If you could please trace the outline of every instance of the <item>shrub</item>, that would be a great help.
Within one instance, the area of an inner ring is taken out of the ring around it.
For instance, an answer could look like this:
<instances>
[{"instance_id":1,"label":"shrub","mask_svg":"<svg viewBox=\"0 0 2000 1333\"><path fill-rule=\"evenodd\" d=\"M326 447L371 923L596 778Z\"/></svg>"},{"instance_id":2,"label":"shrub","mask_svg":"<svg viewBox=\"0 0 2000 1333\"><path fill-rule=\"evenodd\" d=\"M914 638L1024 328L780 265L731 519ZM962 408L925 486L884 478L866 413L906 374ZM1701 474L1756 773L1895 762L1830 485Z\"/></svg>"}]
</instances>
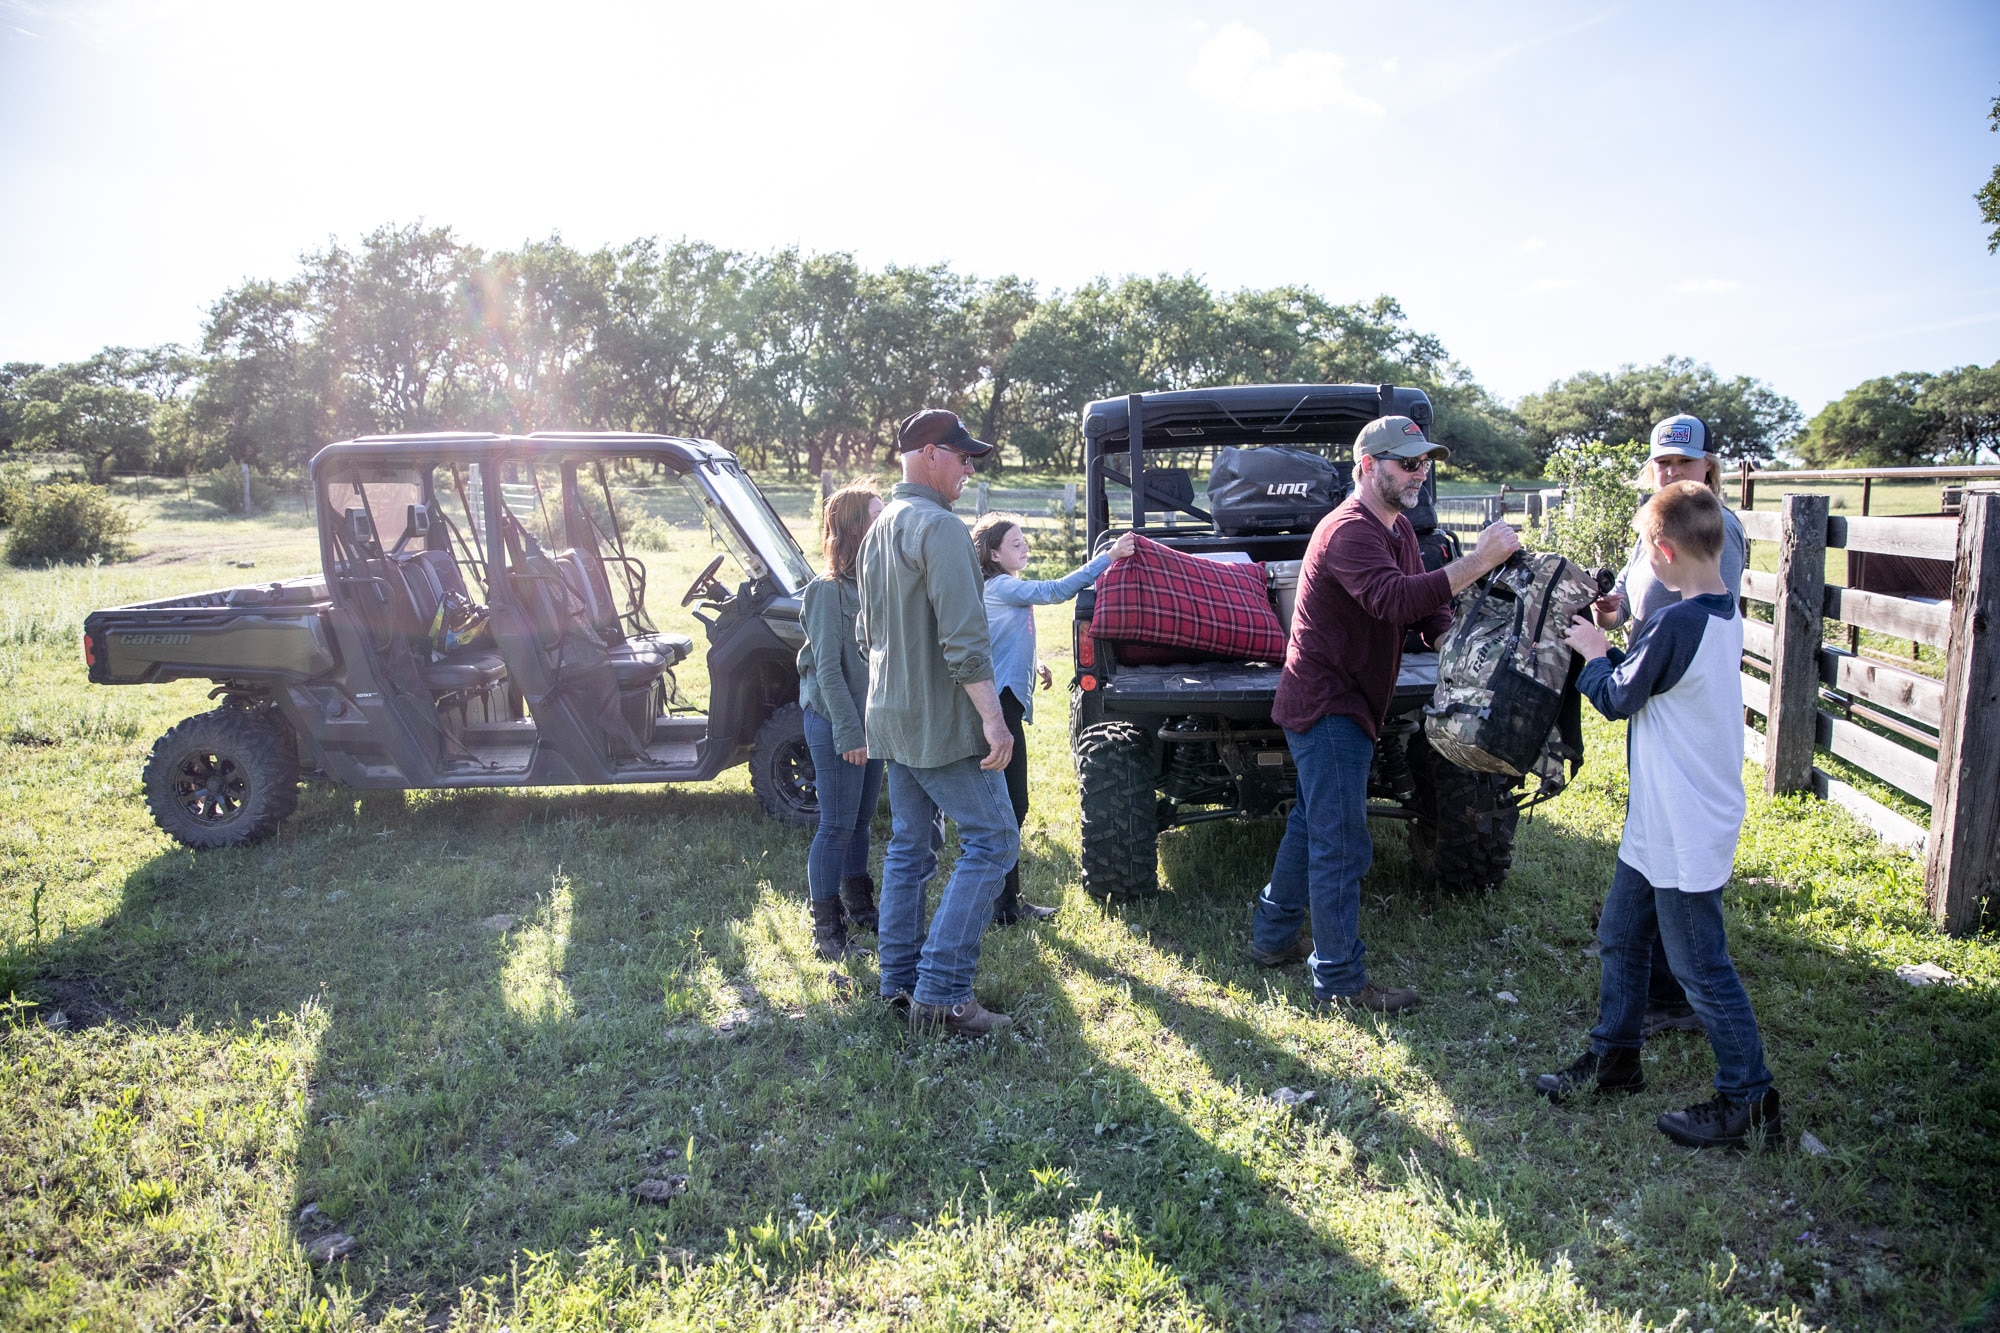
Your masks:
<instances>
[{"instance_id":1,"label":"shrub","mask_svg":"<svg viewBox=\"0 0 2000 1333\"><path fill-rule=\"evenodd\" d=\"M1536 547L1555 551L1585 567L1623 567L1636 539L1631 523L1641 498L1633 483L1650 452L1647 440L1614 445L1596 442L1562 446L1551 455L1544 475L1566 489L1564 499L1549 509L1532 535Z\"/></svg>"},{"instance_id":2,"label":"shrub","mask_svg":"<svg viewBox=\"0 0 2000 1333\"><path fill-rule=\"evenodd\" d=\"M18 466L9 466L0 470L0 527L10 527L25 505L29 488L26 469Z\"/></svg>"},{"instance_id":3,"label":"shrub","mask_svg":"<svg viewBox=\"0 0 2000 1333\"><path fill-rule=\"evenodd\" d=\"M195 495L214 504L226 513L241 514L245 512L242 473L238 465L226 465L203 475L194 486ZM250 497L253 510L269 510L276 491L269 479L253 471L250 476Z\"/></svg>"},{"instance_id":4,"label":"shrub","mask_svg":"<svg viewBox=\"0 0 2000 1333\"><path fill-rule=\"evenodd\" d=\"M127 511L101 487L76 482L63 482L29 489L13 522L6 548L6 560L15 565L85 560L95 556L116 558L126 553L125 537L135 529Z\"/></svg>"}]
</instances>

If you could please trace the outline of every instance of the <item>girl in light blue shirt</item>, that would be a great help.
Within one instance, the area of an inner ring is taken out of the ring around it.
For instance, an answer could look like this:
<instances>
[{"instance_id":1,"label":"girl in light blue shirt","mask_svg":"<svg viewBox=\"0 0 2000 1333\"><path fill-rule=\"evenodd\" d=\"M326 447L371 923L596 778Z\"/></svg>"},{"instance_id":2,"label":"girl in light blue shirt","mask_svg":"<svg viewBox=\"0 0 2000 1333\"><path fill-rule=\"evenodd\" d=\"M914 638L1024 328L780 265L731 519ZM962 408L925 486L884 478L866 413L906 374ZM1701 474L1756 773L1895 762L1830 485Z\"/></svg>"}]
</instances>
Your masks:
<instances>
[{"instance_id":1,"label":"girl in light blue shirt","mask_svg":"<svg viewBox=\"0 0 2000 1333\"><path fill-rule=\"evenodd\" d=\"M1036 660L1035 606L1068 602L1089 585L1115 560L1131 554L1137 543L1130 533L1123 535L1107 551L1060 579L1033 581L1019 578L1029 561L1030 549L1020 516L990 513L979 520L971 533L982 570L996 686L1007 725L1014 738L1013 754L1004 775L1018 827L1028 811L1027 756L1024 723L1032 720L1032 706L1036 677L1045 690L1054 682L1049 668ZM993 924L1004 927L1024 918L1042 919L1056 910L1021 900L1019 862L1010 870L994 908Z\"/></svg>"}]
</instances>

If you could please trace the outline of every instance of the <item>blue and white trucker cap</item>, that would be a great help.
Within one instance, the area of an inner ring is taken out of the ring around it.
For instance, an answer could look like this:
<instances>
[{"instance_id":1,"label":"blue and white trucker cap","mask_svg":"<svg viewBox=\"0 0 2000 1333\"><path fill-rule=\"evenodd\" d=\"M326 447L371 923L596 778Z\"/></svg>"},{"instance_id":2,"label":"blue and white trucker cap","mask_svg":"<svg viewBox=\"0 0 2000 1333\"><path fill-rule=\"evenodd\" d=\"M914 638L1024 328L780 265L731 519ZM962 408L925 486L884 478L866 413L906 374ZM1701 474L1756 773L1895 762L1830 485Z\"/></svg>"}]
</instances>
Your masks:
<instances>
[{"instance_id":1,"label":"blue and white trucker cap","mask_svg":"<svg viewBox=\"0 0 2000 1333\"><path fill-rule=\"evenodd\" d=\"M1707 455L1706 429L1701 420L1689 414L1680 414L1661 421L1653 428L1649 461L1667 457L1701 458Z\"/></svg>"}]
</instances>

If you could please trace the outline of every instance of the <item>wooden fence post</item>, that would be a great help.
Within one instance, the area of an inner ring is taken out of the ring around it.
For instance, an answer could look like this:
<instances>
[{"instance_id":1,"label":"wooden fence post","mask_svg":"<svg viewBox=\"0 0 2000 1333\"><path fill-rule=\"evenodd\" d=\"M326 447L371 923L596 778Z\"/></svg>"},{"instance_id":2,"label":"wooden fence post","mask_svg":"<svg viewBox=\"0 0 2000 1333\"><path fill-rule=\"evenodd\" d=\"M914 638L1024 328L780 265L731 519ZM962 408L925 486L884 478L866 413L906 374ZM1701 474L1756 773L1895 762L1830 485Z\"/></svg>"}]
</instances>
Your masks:
<instances>
[{"instance_id":1,"label":"wooden fence post","mask_svg":"<svg viewBox=\"0 0 2000 1333\"><path fill-rule=\"evenodd\" d=\"M1824 618L1824 566L1829 496L1788 493L1781 498L1779 551L1765 766L1765 790L1770 793L1809 791L1811 787L1820 677L1818 661Z\"/></svg>"},{"instance_id":2,"label":"wooden fence post","mask_svg":"<svg viewBox=\"0 0 2000 1333\"><path fill-rule=\"evenodd\" d=\"M820 482L821 500L826 501L837 487L834 472L829 469L821 472Z\"/></svg>"},{"instance_id":3,"label":"wooden fence post","mask_svg":"<svg viewBox=\"0 0 2000 1333\"><path fill-rule=\"evenodd\" d=\"M1961 511L1932 820L1927 846L1926 891L1932 915L1948 932L1963 933L1978 924L1982 900L1994 889L2000 845L2000 653L1994 640L2000 636L2000 493L1967 491Z\"/></svg>"},{"instance_id":4,"label":"wooden fence post","mask_svg":"<svg viewBox=\"0 0 2000 1333\"><path fill-rule=\"evenodd\" d=\"M989 492L989 484L983 481L978 484L975 493L975 517L983 517L986 513L988 508Z\"/></svg>"}]
</instances>

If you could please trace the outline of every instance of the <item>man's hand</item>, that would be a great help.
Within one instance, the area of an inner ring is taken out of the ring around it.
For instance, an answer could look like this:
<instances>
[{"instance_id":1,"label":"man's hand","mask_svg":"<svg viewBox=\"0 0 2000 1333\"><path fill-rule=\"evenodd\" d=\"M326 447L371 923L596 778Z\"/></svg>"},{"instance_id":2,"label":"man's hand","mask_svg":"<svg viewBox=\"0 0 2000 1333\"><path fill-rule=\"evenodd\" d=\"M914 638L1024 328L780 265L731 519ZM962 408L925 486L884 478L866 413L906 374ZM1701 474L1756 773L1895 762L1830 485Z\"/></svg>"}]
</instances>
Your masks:
<instances>
[{"instance_id":1,"label":"man's hand","mask_svg":"<svg viewBox=\"0 0 2000 1333\"><path fill-rule=\"evenodd\" d=\"M1053 683L1053 677L1051 669L1045 663L1037 663L1037 669L1042 690L1051 690Z\"/></svg>"},{"instance_id":2,"label":"man's hand","mask_svg":"<svg viewBox=\"0 0 2000 1333\"><path fill-rule=\"evenodd\" d=\"M1570 628L1565 635L1565 643L1588 661L1604 657L1608 652L1608 642L1604 633L1589 619L1580 615L1575 617Z\"/></svg>"},{"instance_id":3,"label":"man's hand","mask_svg":"<svg viewBox=\"0 0 2000 1333\"><path fill-rule=\"evenodd\" d=\"M844 761L857 766L866 766L868 755L866 745L842 752L841 756Z\"/></svg>"},{"instance_id":4,"label":"man's hand","mask_svg":"<svg viewBox=\"0 0 2000 1333\"><path fill-rule=\"evenodd\" d=\"M1004 771L1011 760L1014 740L1003 719L996 711L994 715L982 718L983 735L989 746L989 753L980 763L980 768L987 771Z\"/></svg>"},{"instance_id":5,"label":"man's hand","mask_svg":"<svg viewBox=\"0 0 2000 1333\"><path fill-rule=\"evenodd\" d=\"M1131 556L1136 552L1138 540L1137 534L1128 531L1120 536L1107 551L1113 561Z\"/></svg>"},{"instance_id":6,"label":"man's hand","mask_svg":"<svg viewBox=\"0 0 2000 1333\"><path fill-rule=\"evenodd\" d=\"M1594 619L1599 628L1607 629L1616 628L1625 607L1625 597L1620 593L1614 591L1596 600L1592 604Z\"/></svg>"},{"instance_id":7,"label":"man's hand","mask_svg":"<svg viewBox=\"0 0 2000 1333\"><path fill-rule=\"evenodd\" d=\"M1521 549L1521 542L1517 531L1509 524L1503 521L1497 521L1479 532L1473 556L1483 564L1486 571L1497 568Z\"/></svg>"},{"instance_id":8,"label":"man's hand","mask_svg":"<svg viewBox=\"0 0 2000 1333\"><path fill-rule=\"evenodd\" d=\"M1457 594L1502 564L1521 549L1520 537L1512 526L1502 521L1498 521L1479 532L1474 549L1444 567L1453 595Z\"/></svg>"},{"instance_id":9,"label":"man's hand","mask_svg":"<svg viewBox=\"0 0 2000 1333\"><path fill-rule=\"evenodd\" d=\"M989 746L989 753L980 761L980 768L987 771L1003 771L1008 765L1012 756L1014 741L1001 709L997 688L992 678L980 681L967 683L962 686L981 718L983 736Z\"/></svg>"}]
</instances>

